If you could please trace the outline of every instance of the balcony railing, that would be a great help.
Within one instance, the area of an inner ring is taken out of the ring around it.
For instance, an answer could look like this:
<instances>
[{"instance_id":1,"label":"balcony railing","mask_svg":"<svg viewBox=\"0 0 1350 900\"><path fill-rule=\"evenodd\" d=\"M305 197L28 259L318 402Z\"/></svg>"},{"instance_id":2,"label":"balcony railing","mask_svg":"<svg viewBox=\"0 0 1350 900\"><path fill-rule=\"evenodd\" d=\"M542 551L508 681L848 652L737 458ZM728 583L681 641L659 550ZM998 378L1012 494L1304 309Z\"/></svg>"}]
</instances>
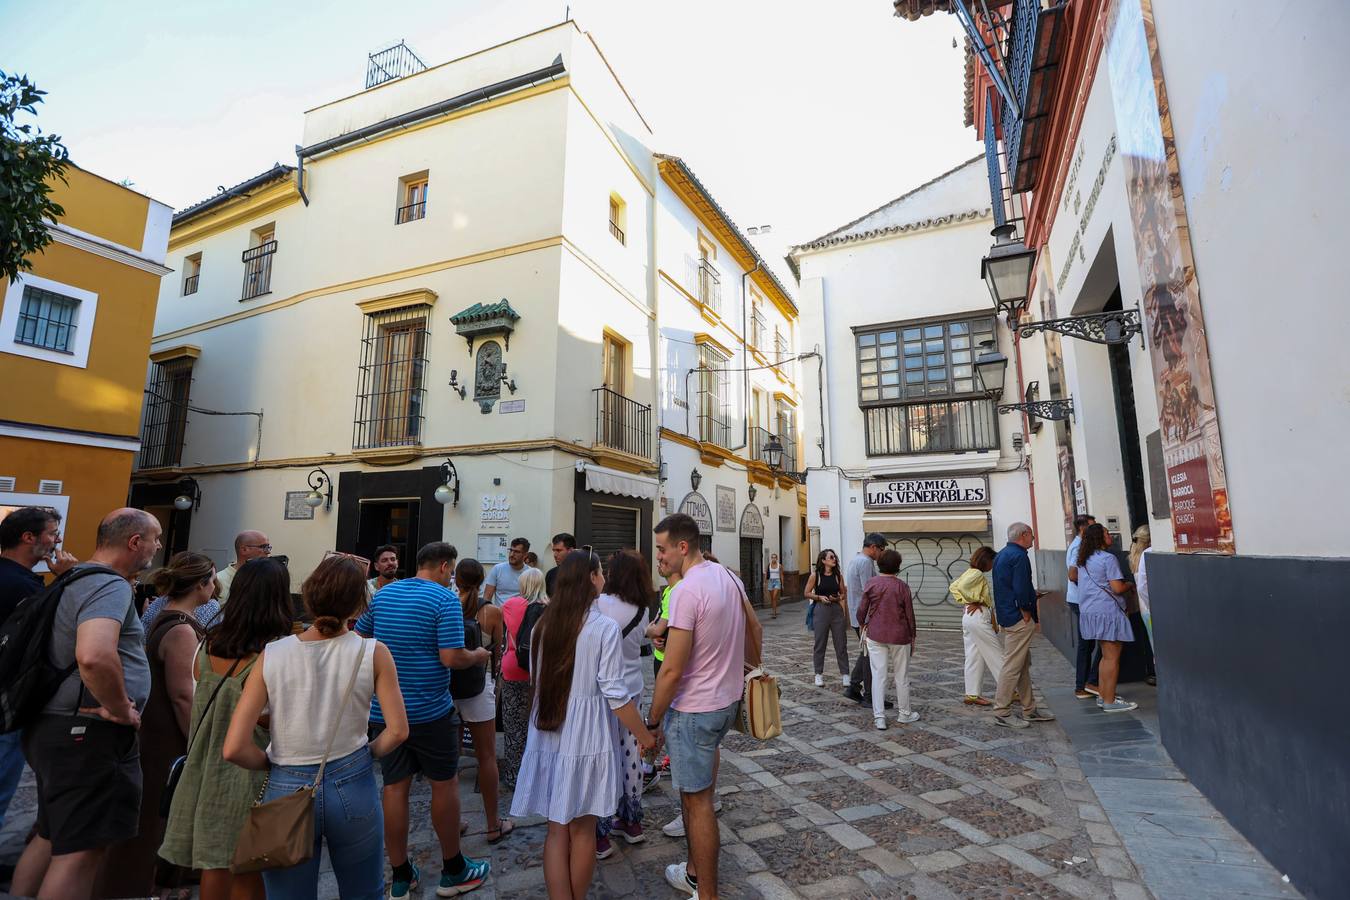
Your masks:
<instances>
[{"instance_id":1,"label":"balcony railing","mask_svg":"<svg viewBox=\"0 0 1350 900\"><path fill-rule=\"evenodd\" d=\"M720 276L709 260L701 260L698 265L697 274L697 299L714 311L720 313L721 307L721 293Z\"/></svg>"},{"instance_id":2,"label":"balcony railing","mask_svg":"<svg viewBox=\"0 0 1350 900\"><path fill-rule=\"evenodd\" d=\"M878 456L923 453L994 450L998 448L998 434L994 403L986 399L968 399L900 405L864 407L866 452L870 456Z\"/></svg>"},{"instance_id":3,"label":"balcony railing","mask_svg":"<svg viewBox=\"0 0 1350 900\"><path fill-rule=\"evenodd\" d=\"M761 350L765 349L765 340L767 332L766 321L760 309L757 306L752 313L751 322L751 345L757 349Z\"/></svg>"},{"instance_id":4,"label":"balcony railing","mask_svg":"<svg viewBox=\"0 0 1350 900\"><path fill-rule=\"evenodd\" d=\"M649 459L651 455L651 407L640 403L607 387L594 388L596 425L595 442L601 446Z\"/></svg>"},{"instance_id":5,"label":"balcony railing","mask_svg":"<svg viewBox=\"0 0 1350 900\"><path fill-rule=\"evenodd\" d=\"M750 432L750 459L768 463L764 450L770 440L776 438L783 449L782 457L779 463L779 468L784 474L797 472L796 455L796 441L795 436L789 433L775 434L761 427L751 427Z\"/></svg>"},{"instance_id":6,"label":"balcony railing","mask_svg":"<svg viewBox=\"0 0 1350 900\"><path fill-rule=\"evenodd\" d=\"M277 248L277 241L272 240L245 251L241 256L245 269L241 301L270 293L270 277L272 269L272 260Z\"/></svg>"},{"instance_id":7,"label":"balcony railing","mask_svg":"<svg viewBox=\"0 0 1350 900\"><path fill-rule=\"evenodd\" d=\"M184 279L183 288L183 296L194 294L197 292L200 278L199 274L188 276Z\"/></svg>"},{"instance_id":8,"label":"balcony railing","mask_svg":"<svg viewBox=\"0 0 1350 900\"><path fill-rule=\"evenodd\" d=\"M424 219L426 212L426 200L399 207L396 212L396 224L401 224L415 220Z\"/></svg>"},{"instance_id":9,"label":"balcony railing","mask_svg":"<svg viewBox=\"0 0 1350 900\"><path fill-rule=\"evenodd\" d=\"M780 335L775 335L774 344L774 364L781 364L787 361L789 355L787 341Z\"/></svg>"},{"instance_id":10,"label":"balcony railing","mask_svg":"<svg viewBox=\"0 0 1350 900\"><path fill-rule=\"evenodd\" d=\"M625 233L615 221L609 221L609 229L612 236L622 244L626 244Z\"/></svg>"}]
</instances>

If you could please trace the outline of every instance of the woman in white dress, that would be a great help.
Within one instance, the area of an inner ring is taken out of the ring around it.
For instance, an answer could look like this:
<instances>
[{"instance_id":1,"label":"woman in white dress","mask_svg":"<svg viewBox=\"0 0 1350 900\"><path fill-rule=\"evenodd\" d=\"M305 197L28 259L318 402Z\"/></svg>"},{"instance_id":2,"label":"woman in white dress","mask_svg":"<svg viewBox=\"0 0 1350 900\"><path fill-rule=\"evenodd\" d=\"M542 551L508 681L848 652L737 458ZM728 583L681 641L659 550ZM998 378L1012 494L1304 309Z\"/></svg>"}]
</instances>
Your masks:
<instances>
[{"instance_id":1,"label":"woman in white dress","mask_svg":"<svg viewBox=\"0 0 1350 900\"><path fill-rule=\"evenodd\" d=\"M600 612L595 602L604 581L599 559L593 551L570 551L560 564L554 594L535 628L530 668L535 696L526 747L518 775L511 813L515 816L544 815L549 820L544 849L544 874L550 899L581 900L589 889L595 866L596 827L599 817L612 815L624 783L616 748L620 723L633 734L644 751L656 747L655 736L646 728L626 681L619 623Z\"/></svg>"}]
</instances>

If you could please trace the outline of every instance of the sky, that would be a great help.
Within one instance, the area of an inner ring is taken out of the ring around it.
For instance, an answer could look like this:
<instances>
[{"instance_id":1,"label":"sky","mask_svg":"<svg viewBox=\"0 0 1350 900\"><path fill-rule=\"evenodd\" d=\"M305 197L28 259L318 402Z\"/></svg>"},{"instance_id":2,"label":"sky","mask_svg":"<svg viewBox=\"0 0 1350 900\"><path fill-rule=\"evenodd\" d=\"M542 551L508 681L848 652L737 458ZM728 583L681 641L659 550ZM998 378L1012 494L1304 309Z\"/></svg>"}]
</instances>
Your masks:
<instances>
[{"instance_id":1,"label":"sky","mask_svg":"<svg viewBox=\"0 0 1350 900\"><path fill-rule=\"evenodd\" d=\"M281 162L293 164L304 110L362 89L367 54L404 39L431 66L571 18L592 34L657 136L655 150L682 156L741 228L772 225L771 243L784 247L824 234L981 152L973 130L962 127L963 59L955 17L937 14L914 24L895 18L888 0L577 0L569 5L561 0L386 0L382 2L257 0L165 2L146 0L0 0L0 70L27 74L49 95L39 108L38 125L62 136L76 163L180 209Z\"/></svg>"}]
</instances>

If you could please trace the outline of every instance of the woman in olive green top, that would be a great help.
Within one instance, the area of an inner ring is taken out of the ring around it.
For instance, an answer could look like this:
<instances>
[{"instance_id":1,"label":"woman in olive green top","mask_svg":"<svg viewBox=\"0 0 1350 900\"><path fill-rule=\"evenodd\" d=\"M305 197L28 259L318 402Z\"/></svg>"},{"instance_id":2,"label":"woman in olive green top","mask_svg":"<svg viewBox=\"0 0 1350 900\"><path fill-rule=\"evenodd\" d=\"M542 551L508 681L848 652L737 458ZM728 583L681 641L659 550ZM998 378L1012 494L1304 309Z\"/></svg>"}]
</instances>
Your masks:
<instances>
[{"instance_id":1,"label":"woman in olive green top","mask_svg":"<svg viewBox=\"0 0 1350 900\"><path fill-rule=\"evenodd\" d=\"M950 585L949 589L956 602L964 606L962 628L965 657L965 704L990 707L991 701L981 696L980 690L986 667L996 682L1002 665L1003 655L1002 639L993 616L993 601L986 573L991 570L995 554L991 547L982 546L973 553L969 561L970 567Z\"/></svg>"},{"instance_id":2,"label":"woman in olive green top","mask_svg":"<svg viewBox=\"0 0 1350 900\"><path fill-rule=\"evenodd\" d=\"M255 660L266 644L292 632L292 612L289 575L285 564L275 559L262 558L246 562L237 572L221 622L210 630L194 661L195 686L186 763L173 799L159 856L172 864L201 871L200 895L203 900L236 900L266 896L260 874L232 875L229 870L239 832L254 799L259 795L264 773L240 768L223 760L222 745L246 678L252 674ZM267 731L261 726L255 729L254 738L259 747L267 747Z\"/></svg>"}]
</instances>

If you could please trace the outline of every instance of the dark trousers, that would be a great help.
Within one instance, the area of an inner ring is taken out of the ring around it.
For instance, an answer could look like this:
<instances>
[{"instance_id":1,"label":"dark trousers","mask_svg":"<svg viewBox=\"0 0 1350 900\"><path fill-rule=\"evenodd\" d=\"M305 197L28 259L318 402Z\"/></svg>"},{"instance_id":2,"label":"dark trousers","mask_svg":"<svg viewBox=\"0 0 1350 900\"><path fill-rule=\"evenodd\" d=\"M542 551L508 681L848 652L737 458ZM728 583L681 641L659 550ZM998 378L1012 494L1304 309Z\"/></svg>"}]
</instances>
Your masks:
<instances>
[{"instance_id":1,"label":"dark trousers","mask_svg":"<svg viewBox=\"0 0 1350 900\"><path fill-rule=\"evenodd\" d=\"M871 694L871 669L870 660L864 648L860 653L850 674L850 690L868 698ZM860 629L854 627L855 634L861 642Z\"/></svg>"},{"instance_id":2,"label":"dark trousers","mask_svg":"<svg viewBox=\"0 0 1350 900\"><path fill-rule=\"evenodd\" d=\"M1075 604L1068 604L1073 616L1076 652L1075 667L1075 690L1080 691L1084 689L1085 684L1097 685L1098 675L1098 666L1100 659L1095 640L1084 639L1081 635L1079 606Z\"/></svg>"}]
</instances>

